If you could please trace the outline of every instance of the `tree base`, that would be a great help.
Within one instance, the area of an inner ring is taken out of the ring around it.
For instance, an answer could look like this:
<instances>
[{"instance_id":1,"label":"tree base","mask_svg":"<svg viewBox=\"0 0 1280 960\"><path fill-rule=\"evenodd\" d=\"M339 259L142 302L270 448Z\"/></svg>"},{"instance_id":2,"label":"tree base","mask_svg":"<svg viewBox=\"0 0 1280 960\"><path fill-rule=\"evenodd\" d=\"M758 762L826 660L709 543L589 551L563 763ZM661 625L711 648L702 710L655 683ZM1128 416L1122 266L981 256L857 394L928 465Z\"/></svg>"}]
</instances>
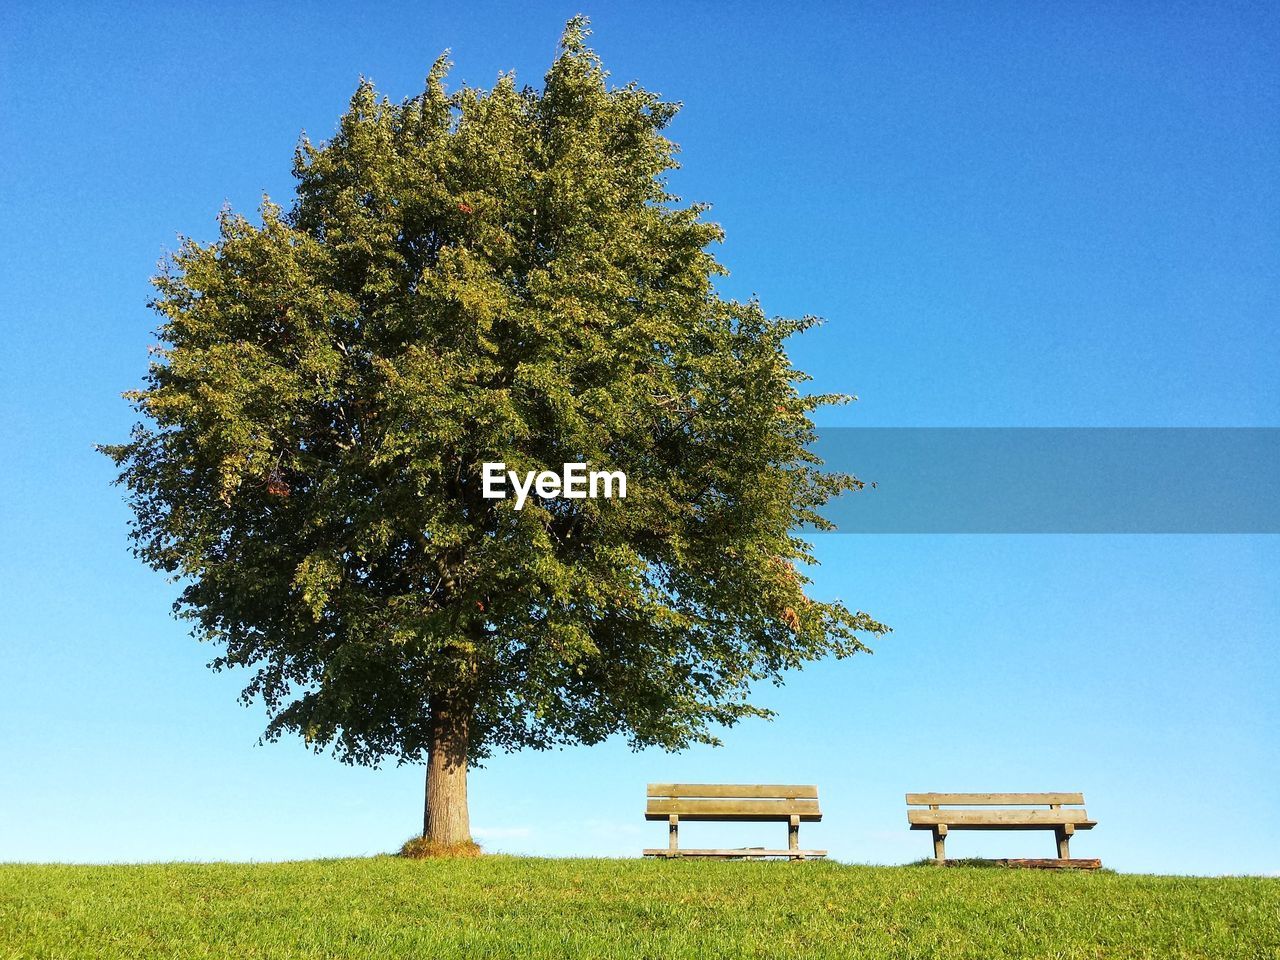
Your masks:
<instances>
[{"instance_id":1,"label":"tree base","mask_svg":"<svg viewBox=\"0 0 1280 960\"><path fill-rule=\"evenodd\" d=\"M441 844L419 835L407 840L397 855L408 859L465 858L473 858L483 855L480 846L473 841L467 841L455 844Z\"/></svg>"}]
</instances>

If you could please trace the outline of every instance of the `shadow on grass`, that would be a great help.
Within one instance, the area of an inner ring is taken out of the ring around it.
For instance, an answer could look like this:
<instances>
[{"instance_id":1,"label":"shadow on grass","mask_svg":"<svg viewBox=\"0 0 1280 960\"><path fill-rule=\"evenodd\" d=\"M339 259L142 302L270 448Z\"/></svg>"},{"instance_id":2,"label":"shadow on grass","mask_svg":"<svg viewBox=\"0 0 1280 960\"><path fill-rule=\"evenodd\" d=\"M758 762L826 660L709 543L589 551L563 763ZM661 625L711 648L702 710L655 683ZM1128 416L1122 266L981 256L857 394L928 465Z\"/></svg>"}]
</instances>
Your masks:
<instances>
[{"instance_id":1,"label":"shadow on grass","mask_svg":"<svg viewBox=\"0 0 1280 960\"><path fill-rule=\"evenodd\" d=\"M981 858L977 857L949 859L942 864L933 858L926 857L903 865L908 868L935 868L939 869L968 868L1007 870L1024 870L1030 868L995 859ZM1115 875L1116 871L1108 868L1090 869L1061 868L1051 872L1100 874Z\"/></svg>"}]
</instances>

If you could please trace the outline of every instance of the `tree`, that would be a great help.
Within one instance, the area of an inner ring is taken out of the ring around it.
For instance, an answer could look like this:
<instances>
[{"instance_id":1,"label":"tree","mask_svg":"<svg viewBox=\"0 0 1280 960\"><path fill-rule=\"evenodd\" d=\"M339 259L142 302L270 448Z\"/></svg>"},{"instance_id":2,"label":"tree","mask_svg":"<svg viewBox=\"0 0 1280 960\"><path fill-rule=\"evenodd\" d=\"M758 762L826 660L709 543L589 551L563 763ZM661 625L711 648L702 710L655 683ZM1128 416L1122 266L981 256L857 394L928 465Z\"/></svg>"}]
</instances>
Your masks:
<instances>
[{"instance_id":1,"label":"tree","mask_svg":"<svg viewBox=\"0 0 1280 960\"><path fill-rule=\"evenodd\" d=\"M498 751L626 737L635 748L717 742L715 728L769 712L749 702L750 686L816 658L865 650L860 635L887 629L866 614L807 598L801 565L815 562L801 529L827 527L817 508L858 480L820 470L809 413L838 396L803 396L783 342L816 320L767 318L758 303L723 300L712 287L722 269L707 249L722 232L665 189L677 147L661 134L678 107L633 84L610 90L581 18L570 21L542 90L519 89L507 74L490 90L445 91L446 58L436 61L422 94L395 105L362 80L332 140L317 146L303 136L294 160L298 196L288 212L263 199L260 227L224 209L215 243L184 241L154 281L162 324L144 389L126 394L144 417L125 444L106 446L129 493L135 554L184 584L174 609L220 650L211 667L250 669L242 700L266 704L268 740L290 731L352 763L427 762L424 836L445 845L468 840L466 768ZM525 472L582 462L628 474L626 499L484 499L479 478L485 461Z\"/></svg>"}]
</instances>

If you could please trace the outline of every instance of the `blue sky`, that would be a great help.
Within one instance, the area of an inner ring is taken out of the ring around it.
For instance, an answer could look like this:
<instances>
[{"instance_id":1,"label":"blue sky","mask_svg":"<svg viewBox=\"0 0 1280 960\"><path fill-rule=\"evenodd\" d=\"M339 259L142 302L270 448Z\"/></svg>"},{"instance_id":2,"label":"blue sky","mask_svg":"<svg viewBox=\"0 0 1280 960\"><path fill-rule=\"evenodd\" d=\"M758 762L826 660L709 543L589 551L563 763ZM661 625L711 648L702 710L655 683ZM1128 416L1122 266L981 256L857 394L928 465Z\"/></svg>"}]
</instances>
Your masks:
<instances>
[{"instance_id":1,"label":"blue sky","mask_svg":"<svg viewBox=\"0 0 1280 960\"><path fill-rule=\"evenodd\" d=\"M220 8L9 4L0 16L0 105L5 199L0 211L0 440L0 860L276 859L392 850L420 821L421 769L351 769L291 742L255 747L264 717L235 703L242 677L207 672L212 655L168 615L175 588L128 556L125 507L92 443L123 438L133 417L118 393L140 381L151 337L148 278L179 232L207 240L223 202L251 213L263 191L287 202L291 151L300 131L327 136L362 73L395 99L416 93L434 56L452 47L455 80L488 86L501 69L538 84L566 19L581 9L593 18L594 44L619 84L634 79L686 105L671 131L684 150L675 192L710 203L725 231L726 294L758 294L770 313L824 315L828 325L796 342L792 356L825 389L859 394L860 402L823 422L863 426L1280 426L1280 278L1280 16L1264 4L1080 5L1069 15L1016 6L849 5L574 4L226 5ZM663 838L641 815L646 780L817 782L827 818L803 837L846 861L901 862L928 854L927 835L907 831L902 794L919 790L1084 790L1099 827L1072 846L1123 871L1280 873L1280 839L1261 826L1279 819L1280 539L1274 536L823 536L815 592L867 609L896 628L871 657L815 665L760 695L780 719L731 729L721 750L632 754L621 745L500 757L472 775L472 825L488 848L548 855L631 855ZM1048 834L955 834L953 854L1048 855ZM689 827L689 842L773 843L780 826Z\"/></svg>"}]
</instances>

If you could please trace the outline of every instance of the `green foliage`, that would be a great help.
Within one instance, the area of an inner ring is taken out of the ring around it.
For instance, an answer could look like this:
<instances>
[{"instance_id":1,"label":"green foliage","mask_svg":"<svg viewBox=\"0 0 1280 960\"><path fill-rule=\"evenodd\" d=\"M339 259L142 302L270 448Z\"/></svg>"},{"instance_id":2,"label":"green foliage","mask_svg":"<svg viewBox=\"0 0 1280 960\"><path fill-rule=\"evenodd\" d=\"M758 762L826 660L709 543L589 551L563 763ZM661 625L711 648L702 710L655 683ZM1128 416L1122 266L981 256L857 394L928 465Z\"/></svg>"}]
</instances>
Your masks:
<instances>
[{"instance_id":1,"label":"green foliage","mask_svg":"<svg viewBox=\"0 0 1280 960\"><path fill-rule=\"evenodd\" d=\"M867 615L807 598L800 566L814 561L801 528L825 528L815 509L857 480L824 472L807 447L815 436L809 413L837 397L804 396L783 342L815 320L767 318L757 303L723 300L712 286L721 269L707 248L722 236L698 204L683 206L664 187L677 148L661 133L677 109L634 84L612 89L576 18L539 92L502 75L492 89L445 90L446 60L433 66L422 94L396 105L362 81L332 140L317 146L303 137L296 154L297 199L287 211L264 199L260 226L224 210L216 243L185 241L155 281L162 325L145 389L128 394L144 418L128 443L106 447L130 492L137 554L184 584L177 610L222 650L214 665L253 671L243 699L266 703L269 738L292 731L352 762L419 761L429 747L432 704L470 715L469 755L625 735L636 746L714 742L714 727L766 712L747 702L749 686L816 658L864 650L860 636L886 629ZM629 474L626 500L531 501L524 510L480 496L480 464L491 460L525 472L580 462Z\"/></svg>"},{"instance_id":2,"label":"green foliage","mask_svg":"<svg viewBox=\"0 0 1280 960\"><path fill-rule=\"evenodd\" d=\"M153 957L298 958L556 958L828 958L876 960L1160 960L1201 958L1255 960L1280 956L1280 879L1167 877L970 869L927 870L818 863L731 863L487 858L410 861L399 857L272 864L206 864L86 867L0 865L0 956L64 960Z\"/></svg>"}]
</instances>

